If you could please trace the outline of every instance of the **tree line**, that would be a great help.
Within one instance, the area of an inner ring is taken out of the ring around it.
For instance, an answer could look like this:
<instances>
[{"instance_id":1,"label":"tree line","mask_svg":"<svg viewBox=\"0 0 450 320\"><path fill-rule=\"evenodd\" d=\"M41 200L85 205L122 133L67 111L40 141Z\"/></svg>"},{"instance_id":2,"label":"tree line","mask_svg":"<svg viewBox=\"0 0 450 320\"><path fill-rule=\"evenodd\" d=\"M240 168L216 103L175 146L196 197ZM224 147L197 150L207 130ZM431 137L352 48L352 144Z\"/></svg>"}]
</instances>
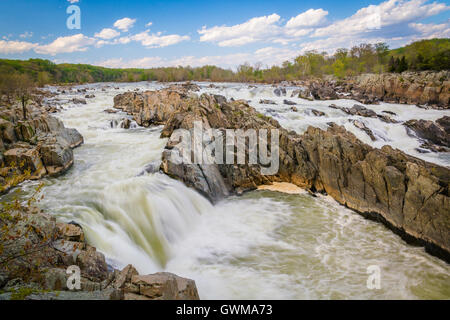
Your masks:
<instances>
[{"instance_id":1,"label":"tree line","mask_svg":"<svg viewBox=\"0 0 450 320\"><path fill-rule=\"evenodd\" d=\"M259 63L252 65L247 63L239 66L235 71L210 65L199 67L173 67L142 69L114 69L82 64L56 64L48 60L36 59L30 59L26 61L0 59L0 93L8 89L12 83L17 83L16 75L22 75L39 86L49 84L108 82L126 82L149 81L171 82L176 81L197 81L262 82L271 83L286 80L292 80L333 75L338 78L343 78L365 73L401 72L409 70L417 71L424 70L450 70L450 39L433 39L418 41L404 47L392 50L384 43L370 44L361 44L348 49L344 48L336 50L333 55L326 52L309 51L296 57L290 61L286 61L280 66L265 68Z\"/></svg>"}]
</instances>

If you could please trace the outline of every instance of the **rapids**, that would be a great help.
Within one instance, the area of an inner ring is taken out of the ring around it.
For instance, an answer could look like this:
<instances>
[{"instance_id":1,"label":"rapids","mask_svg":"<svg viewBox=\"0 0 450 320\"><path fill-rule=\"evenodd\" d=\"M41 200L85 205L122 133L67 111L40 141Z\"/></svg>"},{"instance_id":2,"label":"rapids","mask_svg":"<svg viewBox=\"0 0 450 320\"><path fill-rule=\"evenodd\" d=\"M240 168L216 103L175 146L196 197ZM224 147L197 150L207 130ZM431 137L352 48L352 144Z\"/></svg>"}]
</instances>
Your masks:
<instances>
[{"instance_id":1,"label":"rapids","mask_svg":"<svg viewBox=\"0 0 450 320\"><path fill-rule=\"evenodd\" d=\"M306 193L289 195L265 190L250 192L241 197L231 197L213 206L203 196L161 173L142 173L148 163L158 164L166 140L159 138L161 127L143 128L134 125L128 130L120 128L120 120L128 116L122 113L110 114L103 111L113 106L113 98L116 94L137 88L144 90L162 88L159 83L134 83L130 84L112 84L102 91L106 84L96 84L81 86L97 96L85 105L72 105L69 100L81 94L73 92L62 95L64 111L56 115L69 127L77 128L85 139L85 144L75 150L75 163L72 169L63 176L44 179L42 208L62 221L76 221L84 228L89 243L105 254L110 265L120 269L131 262L141 274L167 271L196 280L201 299L450 299L450 265L425 253L424 249L410 246L382 225L365 219L324 196L312 197ZM347 100L310 102L289 96L294 88L288 88L287 97L276 97L271 86L260 85L253 87L243 84L215 84L220 88L209 88L209 84L200 83L202 91L224 95L229 98L250 100L250 104L265 114L273 116L285 127L301 133L310 125L326 128L327 121L344 125L363 141L377 147L387 144L423 159L444 165L450 165L450 154L420 153L414 150L420 145L418 140L408 135L402 124L387 124L375 119L348 116L339 110L327 108L332 102L340 106L351 106L357 102ZM380 113L384 110L396 112L396 120L421 119L435 120L445 115L450 115L450 111L423 110L413 106L382 104L378 106L366 106ZM366 285L368 277L367 268L372 265L381 267L381 290L369 290ZM367 135L348 122L348 118L361 120L374 132L378 140L373 143ZM26 198L38 182L28 182L22 186L20 196ZM289 106L283 105L284 98L296 102L299 112L292 112ZM313 108L327 113L326 117L313 117L307 108ZM264 105L259 103L260 99L271 99L278 105Z\"/></svg>"}]
</instances>

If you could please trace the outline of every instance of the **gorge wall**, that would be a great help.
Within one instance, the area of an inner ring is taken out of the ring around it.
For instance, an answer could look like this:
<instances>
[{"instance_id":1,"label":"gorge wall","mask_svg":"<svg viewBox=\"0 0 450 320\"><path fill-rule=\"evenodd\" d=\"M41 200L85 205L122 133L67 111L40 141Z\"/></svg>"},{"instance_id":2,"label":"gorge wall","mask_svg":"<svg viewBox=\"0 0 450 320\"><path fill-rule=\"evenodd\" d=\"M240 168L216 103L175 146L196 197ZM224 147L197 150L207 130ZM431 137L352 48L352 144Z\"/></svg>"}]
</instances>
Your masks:
<instances>
[{"instance_id":1,"label":"gorge wall","mask_svg":"<svg viewBox=\"0 0 450 320\"><path fill-rule=\"evenodd\" d=\"M444 71L437 72L429 71L424 71L422 72L405 72L401 74L394 73L372 74L364 74L354 77L338 80L331 78L302 81L295 81L295 85L301 85L307 87L307 92L302 92L300 97L309 97L321 100L326 100L342 98L351 98L366 104L375 103L382 101L389 103L414 104L419 106L440 109L446 109L450 108L450 71Z\"/></svg>"},{"instance_id":2,"label":"gorge wall","mask_svg":"<svg viewBox=\"0 0 450 320\"><path fill-rule=\"evenodd\" d=\"M170 176L182 181L215 201L228 195L256 189L260 185L276 182L289 182L313 192L327 193L340 203L370 218L383 222L406 240L425 246L427 251L450 262L450 230L449 191L450 169L423 161L387 146L380 149L373 148L363 143L343 128L331 123L326 131L311 127L302 135L283 129L276 120L260 114L245 101L227 101L223 96L203 94L199 97L190 93L185 87L140 93L127 93L116 96L114 100L115 108L126 111L140 124L146 126L163 124L162 137L171 137L175 129L192 129L195 121L202 121L204 128L231 129L278 129L280 134L279 152L280 156L280 167L277 174L270 176L262 175L260 165L220 164L216 165L194 164L175 164L169 161L176 141L169 140L163 154L161 169Z\"/></svg>"}]
</instances>

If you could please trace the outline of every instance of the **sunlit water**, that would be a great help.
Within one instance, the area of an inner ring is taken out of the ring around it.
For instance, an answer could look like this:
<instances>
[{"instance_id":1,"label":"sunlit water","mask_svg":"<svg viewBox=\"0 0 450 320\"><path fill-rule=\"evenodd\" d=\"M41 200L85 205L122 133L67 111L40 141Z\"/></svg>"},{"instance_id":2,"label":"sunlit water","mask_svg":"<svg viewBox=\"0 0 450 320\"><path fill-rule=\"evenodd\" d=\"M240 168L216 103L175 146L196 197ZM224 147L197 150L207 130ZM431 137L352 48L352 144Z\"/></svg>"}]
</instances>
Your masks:
<instances>
[{"instance_id":1,"label":"sunlit water","mask_svg":"<svg viewBox=\"0 0 450 320\"><path fill-rule=\"evenodd\" d=\"M169 271L195 280L202 299L381 299L450 298L450 265L425 253L423 249L407 245L397 236L380 224L366 220L359 215L338 205L332 198L321 196L314 198L307 194L289 195L267 191L255 191L240 197L233 197L213 206L202 196L178 182L160 173L141 174L147 164L159 161L166 141L159 138L161 127L121 129L111 123L118 123L127 115L104 113L104 109L111 108L116 94L139 87L143 89L156 89L162 86L157 84L140 83L115 85L103 92L99 89L104 85L92 85L87 87L97 96L85 105L64 104L66 110L57 115L69 127L76 127L85 138L85 144L75 150L75 164L69 172L61 177L45 179L43 209L55 215L62 221L75 221L81 224L87 235L89 243L105 254L110 265L119 268L131 263L142 273ZM327 113L327 118L308 117L298 106L300 112L292 113L289 106L282 106L282 99L273 95L273 88L266 86L248 89L247 85L230 84L220 90L203 87L202 91L224 94L228 97L250 99L252 105L264 112L269 108L276 110L273 114L285 127L302 132L310 125L325 127L330 120L344 125L364 141L377 146L387 143L413 154L419 142L407 135L401 125L378 124L376 119L362 119L371 127L387 138L389 142L372 142L348 122L348 116L327 107L330 102L310 102L287 97L303 106L316 108ZM370 108L395 111L400 119L413 118L436 119L449 112L421 110L414 106L383 105ZM381 290L367 289L367 267L377 265L381 270ZM425 159L446 165L450 162L447 154L438 155L434 154L417 154ZM278 106L263 106L258 103L261 98L269 98L278 102ZM36 183L29 183L24 186L24 195L29 194ZM342 106L351 105L356 102L340 100L334 103ZM63 98L76 97L69 94Z\"/></svg>"}]
</instances>

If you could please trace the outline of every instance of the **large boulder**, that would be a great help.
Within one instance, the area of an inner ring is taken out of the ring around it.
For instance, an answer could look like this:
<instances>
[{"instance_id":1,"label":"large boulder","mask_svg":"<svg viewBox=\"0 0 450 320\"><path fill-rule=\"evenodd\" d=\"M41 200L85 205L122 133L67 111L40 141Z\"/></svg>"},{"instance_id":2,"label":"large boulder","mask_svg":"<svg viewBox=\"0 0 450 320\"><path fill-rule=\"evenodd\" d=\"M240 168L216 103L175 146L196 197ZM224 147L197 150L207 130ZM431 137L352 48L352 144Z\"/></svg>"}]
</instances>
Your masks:
<instances>
[{"instance_id":1,"label":"large boulder","mask_svg":"<svg viewBox=\"0 0 450 320\"><path fill-rule=\"evenodd\" d=\"M131 280L132 284L138 286L140 295L153 300L199 300L199 298L195 282L189 279L182 278L170 273L162 272L154 274L142 276L138 275L133 276Z\"/></svg>"},{"instance_id":2,"label":"large boulder","mask_svg":"<svg viewBox=\"0 0 450 320\"><path fill-rule=\"evenodd\" d=\"M427 140L433 144L450 148L450 134L449 121L450 117L447 116L439 119L435 122L428 120L411 120L407 121L404 125L413 130L419 138ZM442 151L448 151L447 149Z\"/></svg>"}]
</instances>

